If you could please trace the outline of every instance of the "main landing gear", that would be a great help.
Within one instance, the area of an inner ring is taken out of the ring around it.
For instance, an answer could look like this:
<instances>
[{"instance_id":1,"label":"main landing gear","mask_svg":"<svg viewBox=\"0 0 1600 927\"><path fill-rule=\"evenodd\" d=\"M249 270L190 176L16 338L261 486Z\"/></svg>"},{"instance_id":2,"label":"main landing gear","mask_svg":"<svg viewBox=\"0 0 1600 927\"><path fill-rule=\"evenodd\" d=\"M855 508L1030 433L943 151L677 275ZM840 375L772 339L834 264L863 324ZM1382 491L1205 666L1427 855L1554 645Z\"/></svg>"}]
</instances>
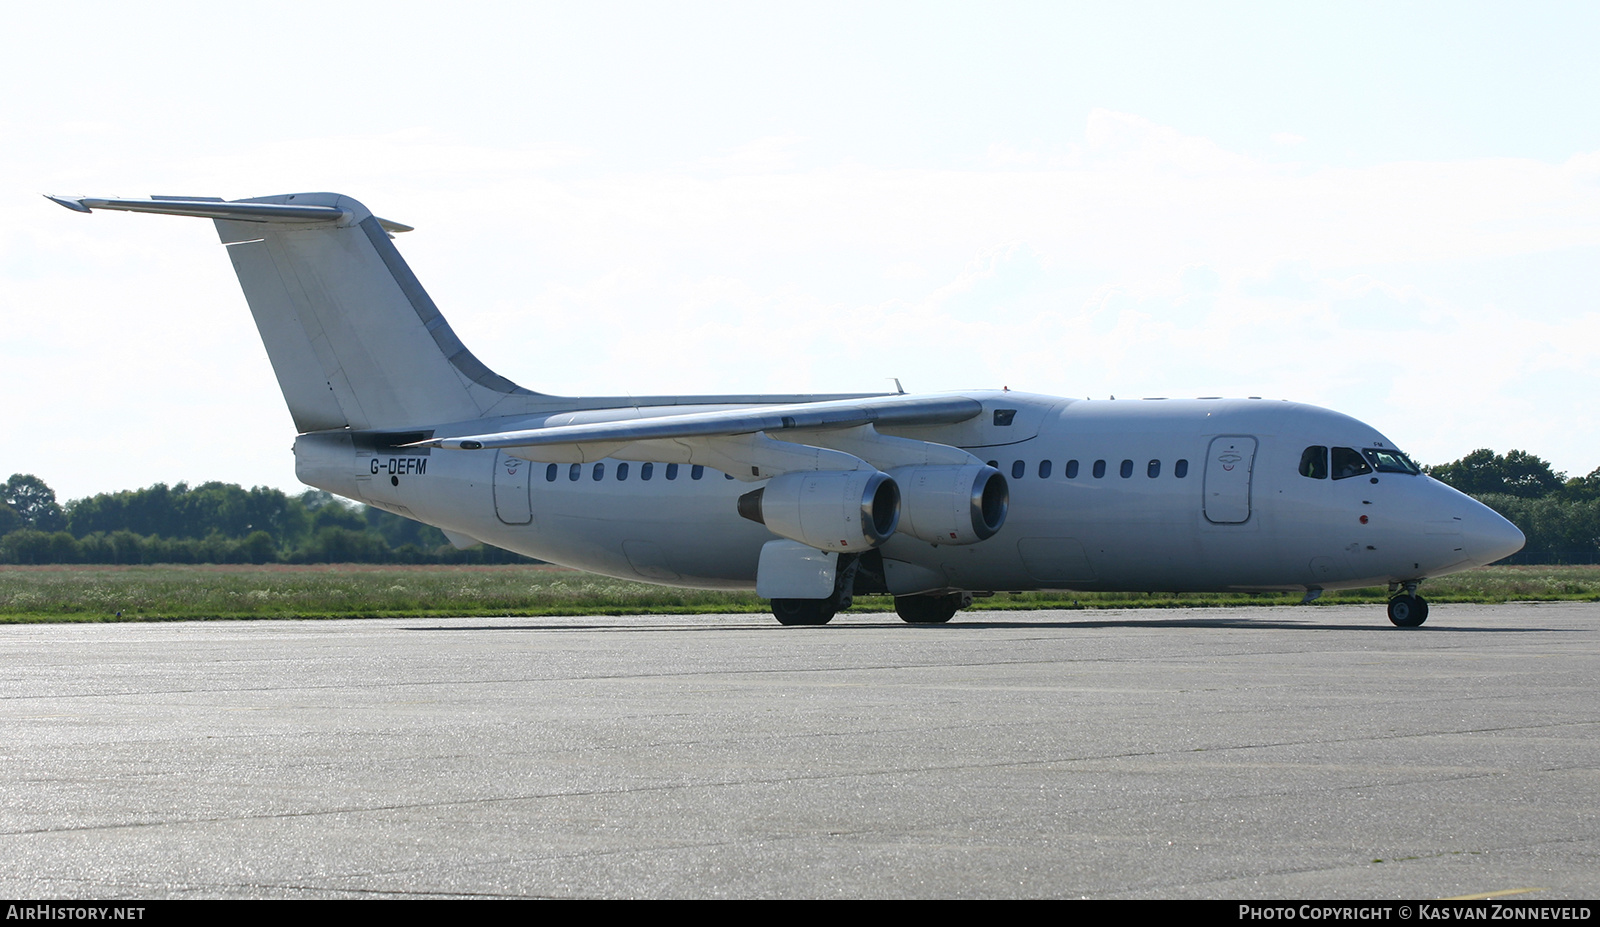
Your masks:
<instances>
[{"instance_id":1,"label":"main landing gear","mask_svg":"<svg viewBox=\"0 0 1600 927\"><path fill-rule=\"evenodd\" d=\"M770 604L773 613L780 624L788 626L813 625L824 625L830 621L839 609L835 598L827 599L773 599Z\"/></svg>"},{"instance_id":2,"label":"main landing gear","mask_svg":"<svg viewBox=\"0 0 1600 927\"><path fill-rule=\"evenodd\" d=\"M1404 592L1390 598L1387 611L1389 619L1396 627L1413 628L1421 626L1426 620L1428 615L1428 605L1426 600L1416 594L1418 584L1416 582L1404 584Z\"/></svg>"},{"instance_id":3,"label":"main landing gear","mask_svg":"<svg viewBox=\"0 0 1600 927\"><path fill-rule=\"evenodd\" d=\"M881 570L871 559L853 555L841 555L833 591L829 597L820 599L775 598L770 601L772 613L780 624L788 626L821 625L829 623L837 612L850 608L858 581L869 594L887 592ZM913 624L942 624L950 621L957 612L971 604L972 593L960 590L914 595L895 596L894 601L895 612L906 622Z\"/></svg>"},{"instance_id":4,"label":"main landing gear","mask_svg":"<svg viewBox=\"0 0 1600 927\"><path fill-rule=\"evenodd\" d=\"M894 601L896 613L907 623L918 624L937 624L949 622L956 613L970 603L970 596L959 592L944 594L896 596Z\"/></svg>"},{"instance_id":5,"label":"main landing gear","mask_svg":"<svg viewBox=\"0 0 1600 927\"><path fill-rule=\"evenodd\" d=\"M833 593L825 599L797 599L775 598L769 602L775 618L784 626L824 625L830 622L837 612L850 608L853 603L853 593L856 577L861 565L860 556L852 554L846 554L839 557Z\"/></svg>"},{"instance_id":6,"label":"main landing gear","mask_svg":"<svg viewBox=\"0 0 1600 927\"><path fill-rule=\"evenodd\" d=\"M899 596L895 598L895 611L905 622L913 624L940 624L949 622L958 611L970 604L970 597L962 592L944 594ZM838 611L850 607L847 601L842 607L836 597L825 599L771 599L771 610L781 625L791 626L828 624Z\"/></svg>"}]
</instances>

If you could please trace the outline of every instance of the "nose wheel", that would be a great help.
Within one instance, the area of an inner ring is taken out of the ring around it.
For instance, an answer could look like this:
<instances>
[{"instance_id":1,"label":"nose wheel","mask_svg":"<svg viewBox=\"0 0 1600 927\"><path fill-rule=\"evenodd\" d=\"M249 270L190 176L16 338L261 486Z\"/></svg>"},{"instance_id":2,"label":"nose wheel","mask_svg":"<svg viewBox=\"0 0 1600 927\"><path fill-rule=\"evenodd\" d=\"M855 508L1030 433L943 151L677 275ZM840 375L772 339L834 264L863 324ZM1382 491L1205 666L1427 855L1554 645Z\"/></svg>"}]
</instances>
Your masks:
<instances>
[{"instance_id":1,"label":"nose wheel","mask_svg":"<svg viewBox=\"0 0 1600 927\"><path fill-rule=\"evenodd\" d=\"M1405 628L1419 627L1426 621L1428 614L1428 606L1426 600L1412 592L1391 597L1388 604L1388 618L1395 626Z\"/></svg>"}]
</instances>

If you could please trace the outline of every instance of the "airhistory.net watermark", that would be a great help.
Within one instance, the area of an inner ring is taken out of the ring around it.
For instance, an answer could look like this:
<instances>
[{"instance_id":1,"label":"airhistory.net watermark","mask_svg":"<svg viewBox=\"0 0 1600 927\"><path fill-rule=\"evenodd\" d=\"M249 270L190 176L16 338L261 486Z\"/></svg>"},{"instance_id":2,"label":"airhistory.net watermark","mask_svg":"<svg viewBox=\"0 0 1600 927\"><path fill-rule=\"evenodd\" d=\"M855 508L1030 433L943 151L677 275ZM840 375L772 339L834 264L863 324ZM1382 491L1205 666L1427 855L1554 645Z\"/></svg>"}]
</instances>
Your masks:
<instances>
[{"instance_id":1,"label":"airhistory.net watermark","mask_svg":"<svg viewBox=\"0 0 1600 927\"><path fill-rule=\"evenodd\" d=\"M61 905L27 905L9 904L4 917L8 920L61 920L84 921L117 920L143 920L145 907L133 907Z\"/></svg>"}]
</instances>

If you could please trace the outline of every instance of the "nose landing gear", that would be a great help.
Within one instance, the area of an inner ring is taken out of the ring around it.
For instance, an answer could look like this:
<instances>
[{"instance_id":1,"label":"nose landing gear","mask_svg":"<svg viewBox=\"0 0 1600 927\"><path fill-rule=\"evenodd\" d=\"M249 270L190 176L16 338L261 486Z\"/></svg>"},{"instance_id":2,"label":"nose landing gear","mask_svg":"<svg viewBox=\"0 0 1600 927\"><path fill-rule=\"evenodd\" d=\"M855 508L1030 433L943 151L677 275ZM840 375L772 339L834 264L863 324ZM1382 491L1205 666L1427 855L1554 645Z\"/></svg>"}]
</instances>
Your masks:
<instances>
[{"instance_id":1,"label":"nose landing gear","mask_svg":"<svg viewBox=\"0 0 1600 927\"><path fill-rule=\"evenodd\" d=\"M1419 627L1426 621L1428 614L1428 605L1426 600L1416 594L1418 582L1404 583L1404 592L1390 598L1387 609L1389 619L1396 627L1409 628Z\"/></svg>"}]
</instances>

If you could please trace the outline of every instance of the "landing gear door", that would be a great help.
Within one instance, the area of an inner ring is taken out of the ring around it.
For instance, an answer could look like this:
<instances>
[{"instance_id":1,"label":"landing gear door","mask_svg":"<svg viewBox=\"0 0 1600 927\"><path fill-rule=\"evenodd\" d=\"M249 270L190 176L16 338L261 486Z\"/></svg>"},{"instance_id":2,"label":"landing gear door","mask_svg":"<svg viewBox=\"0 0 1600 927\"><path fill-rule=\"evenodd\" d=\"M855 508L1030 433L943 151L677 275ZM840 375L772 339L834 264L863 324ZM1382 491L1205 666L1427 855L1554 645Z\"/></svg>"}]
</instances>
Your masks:
<instances>
[{"instance_id":1,"label":"landing gear door","mask_svg":"<svg viewBox=\"0 0 1600 927\"><path fill-rule=\"evenodd\" d=\"M1249 520L1251 512L1251 477L1257 445L1256 438L1249 436L1219 436L1212 440L1208 451L1204 483L1204 513L1207 520L1215 524L1240 524Z\"/></svg>"},{"instance_id":2,"label":"landing gear door","mask_svg":"<svg viewBox=\"0 0 1600 927\"><path fill-rule=\"evenodd\" d=\"M493 490L496 515L503 523L516 525L529 524L532 520L529 474L534 465L529 461L508 455L503 451L497 451L493 477Z\"/></svg>"}]
</instances>

